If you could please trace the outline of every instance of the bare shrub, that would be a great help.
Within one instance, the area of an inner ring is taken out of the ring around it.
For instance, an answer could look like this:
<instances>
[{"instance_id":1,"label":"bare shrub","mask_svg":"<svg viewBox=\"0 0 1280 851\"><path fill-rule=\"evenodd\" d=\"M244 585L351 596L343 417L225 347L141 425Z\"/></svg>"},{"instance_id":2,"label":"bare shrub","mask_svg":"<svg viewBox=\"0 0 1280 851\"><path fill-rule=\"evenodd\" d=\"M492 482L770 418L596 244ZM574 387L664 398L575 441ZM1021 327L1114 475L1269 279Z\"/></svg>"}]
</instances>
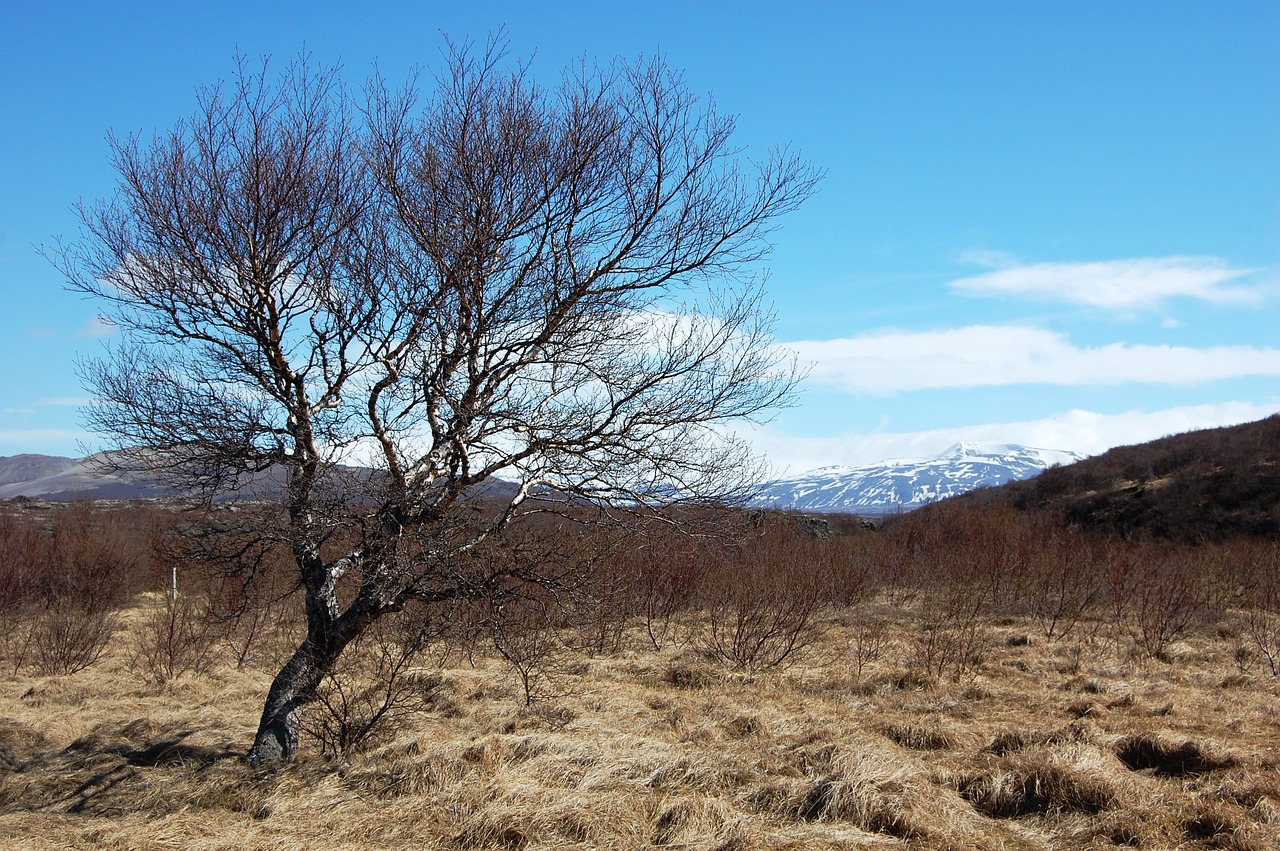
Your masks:
<instances>
[{"instance_id":1,"label":"bare shrub","mask_svg":"<svg viewBox=\"0 0 1280 851\"><path fill-rule=\"evenodd\" d=\"M227 600L214 600L208 610L215 639L230 655L238 669L249 667L265 671L278 669L293 651L297 638L305 629L304 618L295 608L289 605L285 594L274 593L258 597L242 598L241 602L228 604Z\"/></svg>"},{"instance_id":2,"label":"bare shrub","mask_svg":"<svg viewBox=\"0 0 1280 851\"><path fill-rule=\"evenodd\" d=\"M42 674L70 674L95 664L118 626L113 609L149 583L148 574L153 569L152 546L158 522L156 512L134 506L126 510L99 507L85 502L75 502L29 516L4 515L0 520L0 650L14 672L29 665Z\"/></svg>"},{"instance_id":3,"label":"bare shrub","mask_svg":"<svg viewBox=\"0 0 1280 851\"><path fill-rule=\"evenodd\" d=\"M584 559L583 580L572 600L570 616L578 646L590 656L614 654L621 649L629 621L640 610L641 579L632 569L623 549L630 542L630 537L618 541L601 535L593 539L593 547L598 550Z\"/></svg>"},{"instance_id":4,"label":"bare shrub","mask_svg":"<svg viewBox=\"0 0 1280 851\"><path fill-rule=\"evenodd\" d=\"M700 641L704 652L735 667L753 671L779 666L793 661L822 634L815 624L815 616L824 598L826 589L820 567L807 559L809 553L792 546L796 542L774 529L735 552L726 552L719 563L708 568L705 578L706 626Z\"/></svg>"},{"instance_id":5,"label":"bare shrub","mask_svg":"<svg viewBox=\"0 0 1280 851\"><path fill-rule=\"evenodd\" d=\"M140 591L156 587L154 549L158 528L157 516L151 511L134 505L126 509L102 508L86 502L74 502L59 511L53 521L51 565L42 585L45 597L55 596L88 607L107 608L121 604Z\"/></svg>"},{"instance_id":6,"label":"bare shrub","mask_svg":"<svg viewBox=\"0 0 1280 851\"><path fill-rule=\"evenodd\" d=\"M957 581L944 590L940 596L926 603L908 649L908 664L937 677L949 676L958 679L974 672L983 664L991 644L990 630L984 620L985 599L979 586Z\"/></svg>"},{"instance_id":7,"label":"bare shrub","mask_svg":"<svg viewBox=\"0 0 1280 851\"><path fill-rule=\"evenodd\" d=\"M1139 580L1133 592L1133 616L1138 646L1151 658L1165 658L1170 644L1186 636L1201 619L1204 612L1204 600L1200 580L1194 564L1180 553L1153 553L1145 561Z\"/></svg>"},{"instance_id":8,"label":"bare shrub","mask_svg":"<svg viewBox=\"0 0 1280 851\"><path fill-rule=\"evenodd\" d=\"M1272 546L1266 558L1259 558L1251 596L1247 604L1246 628L1250 639L1267 661L1272 676L1280 676L1280 561L1277 557L1280 547Z\"/></svg>"},{"instance_id":9,"label":"bare shrub","mask_svg":"<svg viewBox=\"0 0 1280 851\"><path fill-rule=\"evenodd\" d=\"M508 664L517 676L524 702L527 707L539 700L556 695L559 670L562 665L564 645L554 624L552 604L545 599L516 597L494 602L490 608L488 624L493 647Z\"/></svg>"},{"instance_id":10,"label":"bare shrub","mask_svg":"<svg viewBox=\"0 0 1280 851\"><path fill-rule=\"evenodd\" d=\"M888 622L880 619L860 619L852 626L851 634L845 637L847 655L852 661L856 680L861 680L864 668L869 663L877 661L892 643L892 639Z\"/></svg>"},{"instance_id":11,"label":"bare shrub","mask_svg":"<svg viewBox=\"0 0 1280 851\"><path fill-rule=\"evenodd\" d=\"M1248 613L1248 629L1250 638L1266 660L1273 677L1280 677L1280 614L1258 606L1252 606Z\"/></svg>"},{"instance_id":12,"label":"bare shrub","mask_svg":"<svg viewBox=\"0 0 1280 851\"><path fill-rule=\"evenodd\" d=\"M648 532L644 545L629 553L628 566L636 572L641 607L647 636L654 649L660 649L674 637L675 617L689 609L701 576L699 559L693 553L694 546L692 542L665 528Z\"/></svg>"},{"instance_id":13,"label":"bare shrub","mask_svg":"<svg viewBox=\"0 0 1280 851\"><path fill-rule=\"evenodd\" d=\"M30 662L39 673L46 675L59 675L72 674L89 667L98 661L117 628L118 619L114 611L78 600L55 599L35 614L29 633Z\"/></svg>"},{"instance_id":14,"label":"bare shrub","mask_svg":"<svg viewBox=\"0 0 1280 851\"><path fill-rule=\"evenodd\" d=\"M1141 571L1145 555L1133 541L1120 539L1110 539L1102 546L1101 561L1105 615L1108 623L1110 636L1117 645L1129 638L1131 621L1137 589L1142 582Z\"/></svg>"},{"instance_id":15,"label":"bare shrub","mask_svg":"<svg viewBox=\"0 0 1280 851\"><path fill-rule=\"evenodd\" d=\"M38 524L28 517L0 513L0 614L18 611L29 605L44 591L50 566L53 562L52 536L42 531Z\"/></svg>"},{"instance_id":16,"label":"bare shrub","mask_svg":"<svg viewBox=\"0 0 1280 851\"><path fill-rule=\"evenodd\" d=\"M1100 559L1097 547L1078 530L1070 527L1058 527L1045 523L1040 536L1040 545L1034 557L1028 584L1027 608L1048 640L1057 641L1070 635L1102 594L1102 572L1099 568Z\"/></svg>"},{"instance_id":17,"label":"bare shrub","mask_svg":"<svg viewBox=\"0 0 1280 851\"><path fill-rule=\"evenodd\" d=\"M205 603L188 594L166 594L162 606L155 606L145 616L134 634L134 646L131 667L149 682L164 684L175 680L185 673L206 673L215 661L214 649L213 622L209 617Z\"/></svg>"},{"instance_id":18,"label":"bare shrub","mask_svg":"<svg viewBox=\"0 0 1280 851\"><path fill-rule=\"evenodd\" d=\"M872 596L878 589L878 579L874 564L879 537L868 534L850 535L840 535L822 543L821 550L825 555L822 566L828 582L827 601L836 606L851 607Z\"/></svg>"}]
</instances>

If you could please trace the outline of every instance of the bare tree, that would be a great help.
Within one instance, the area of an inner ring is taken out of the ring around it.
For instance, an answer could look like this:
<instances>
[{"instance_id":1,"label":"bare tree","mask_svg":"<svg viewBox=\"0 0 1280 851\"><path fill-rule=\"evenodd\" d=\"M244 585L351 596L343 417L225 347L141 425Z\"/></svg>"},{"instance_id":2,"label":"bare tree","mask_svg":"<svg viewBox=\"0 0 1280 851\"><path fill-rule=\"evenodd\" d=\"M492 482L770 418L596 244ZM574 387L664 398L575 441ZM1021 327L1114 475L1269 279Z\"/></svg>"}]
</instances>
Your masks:
<instances>
[{"instance_id":1,"label":"bare tree","mask_svg":"<svg viewBox=\"0 0 1280 851\"><path fill-rule=\"evenodd\" d=\"M375 78L358 98L344 87L336 70L297 60L279 77L241 61L231 82L201 91L195 116L150 141L111 139L120 186L107 202L81 207L82 238L51 253L73 288L102 300L121 332L119 343L81 369L96 398L85 414L89 426L112 441L117 465L161 471L206 500L276 476L283 496L277 523L262 530L291 551L305 599L307 636L273 681L250 757L254 764L293 755L301 711L345 647L378 618L411 602L438 603L480 593L499 580L555 581L532 566L471 557L484 540L525 514L579 504L641 506L740 499L756 464L724 425L765 414L790 399L797 371L770 343L771 318L751 269L765 254L774 220L809 196L819 175L784 149L751 165L731 143L734 122L697 97L660 59L571 70L554 89L542 89L493 42L484 52L452 45L428 95ZM477 511L467 494L495 477L514 483L494 511Z\"/></svg>"}]
</instances>

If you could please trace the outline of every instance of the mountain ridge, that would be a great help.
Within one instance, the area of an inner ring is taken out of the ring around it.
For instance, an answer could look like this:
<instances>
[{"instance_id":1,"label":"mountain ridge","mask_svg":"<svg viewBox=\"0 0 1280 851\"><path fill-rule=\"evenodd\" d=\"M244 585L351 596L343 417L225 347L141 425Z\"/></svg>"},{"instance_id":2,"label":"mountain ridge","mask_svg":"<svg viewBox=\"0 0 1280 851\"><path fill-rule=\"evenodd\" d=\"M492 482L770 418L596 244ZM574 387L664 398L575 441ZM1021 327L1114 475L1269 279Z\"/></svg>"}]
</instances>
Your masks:
<instances>
[{"instance_id":1,"label":"mountain ridge","mask_svg":"<svg viewBox=\"0 0 1280 851\"><path fill-rule=\"evenodd\" d=\"M967 442L955 444L943 453L925 458L893 458L875 465L855 466L831 465L769 482L754 502L755 506L835 513L886 514L909 510L978 488L1027 478L1056 463L1068 463L1084 456L1069 452L1031 448L1016 444ZM99 455L76 459L53 456L0 456L0 499L25 497L55 500L161 498L178 494L144 474L112 473L102 467ZM266 498L280 489L269 474L248 490Z\"/></svg>"},{"instance_id":2,"label":"mountain ridge","mask_svg":"<svg viewBox=\"0 0 1280 851\"><path fill-rule=\"evenodd\" d=\"M1053 466L1072 463L1086 457L1076 452L1028 447L1017 444L961 442L934 456L890 459L876 464L859 466L832 465L781 478L766 484L754 504L760 507L781 508L820 513L889 514L905 511L980 488L998 486L1008 482L1030 478Z\"/></svg>"}]
</instances>

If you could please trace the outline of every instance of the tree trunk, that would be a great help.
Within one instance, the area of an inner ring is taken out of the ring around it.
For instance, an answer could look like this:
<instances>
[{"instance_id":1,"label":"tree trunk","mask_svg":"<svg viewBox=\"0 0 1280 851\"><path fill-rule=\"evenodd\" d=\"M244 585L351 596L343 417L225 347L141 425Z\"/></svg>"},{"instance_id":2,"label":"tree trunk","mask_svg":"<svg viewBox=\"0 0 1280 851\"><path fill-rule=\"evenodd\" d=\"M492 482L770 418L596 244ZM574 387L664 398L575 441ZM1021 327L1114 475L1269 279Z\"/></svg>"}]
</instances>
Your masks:
<instances>
[{"instance_id":1,"label":"tree trunk","mask_svg":"<svg viewBox=\"0 0 1280 851\"><path fill-rule=\"evenodd\" d=\"M248 754L249 761L255 768L265 762L290 761L297 751L299 727L303 707L314 699L318 687L326 671L331 669L341 651L341 647L321 653L321 649L309 635L277 674L269 690L253 745Z\"/></svg>"},{"instance_id":2,"label":"tree trunk","mask_svg":"<svg viewBox=\"0 0 1280 851\"><path fill-rule=\"evenodd\" d=\"M290 761L296 753L302 710L316 698L317 690L324 677L331 672L343 651L358 635L385 612L384 608L369 604L370 598L358 598L343 615L334 619L328 606L311 604L313 595L309 595L308 635L277 674L269 690L253 745L247 756L254 768L265 762ZM327 586L325 599L332 600L332 586Z\"/></svg>"}]
</instances>

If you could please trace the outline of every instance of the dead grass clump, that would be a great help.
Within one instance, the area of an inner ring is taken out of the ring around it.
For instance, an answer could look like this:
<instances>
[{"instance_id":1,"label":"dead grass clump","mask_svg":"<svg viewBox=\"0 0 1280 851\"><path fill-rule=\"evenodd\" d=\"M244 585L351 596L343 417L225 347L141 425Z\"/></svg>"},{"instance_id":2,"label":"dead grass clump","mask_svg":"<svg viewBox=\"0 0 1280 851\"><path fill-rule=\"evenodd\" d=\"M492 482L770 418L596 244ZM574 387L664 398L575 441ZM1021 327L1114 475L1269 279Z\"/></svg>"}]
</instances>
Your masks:
<instances>
[{"instance_id":1,"label":"dead grass clump","mask_svg":"<svg viewBox=\"0 0 1280 851\"><path fill-rule=\"evenodd\" d=\"M681 848L702 847L721 848L734 839L737 833L736 812L731 805L718 798L697 798L684 796L661 811L654 822L650 842L657 846L673 846Z\"/></svg>"},{"instance_id":2,"label":"dead grass clump","mask_svg":"<svg viewBox=\"0 0 1280 851\"><path fill-rule=\"evenodd\" d=\"M1116 791L1113 785L1098 773L1085 770L1077 765L1065 764L1050 754L1040 753L1006 759L993 770L972 777L962 783L959 792L978 811L995 818L1010 818L1054 812L1071 812L1095 814L1110 807L1116 799Z\"/></svg>"},{"instance_id":3,"label":"dead grass clump","mask_svg":"<svg viewBox=\"0 0 1280 851\"><path fill-rule=\"evenodd\" d=\"M489 803L466 819L453 841L454 847L519 849L534 846L542 848L597 847L603 842L624 847L643 847L647 842L653 815L650 806L636 806L634 800L581 795L564 797L550 803L538 796L535 788L519 788Z\"/></svg>"},{"instance_id":4,"label":"dead grass clump","mask_svg":"<svg viewBox=\"0 0 1280 851\"><path fill-rule=\"evenodd\" d=\"M956 747L957 740L955 735L936 726L928 726L908 724L888 724L881 728L884 735L899 746L912 750L929 751L950 750Z\"/></svg>"},{"instance_id":5,"label":"dead grass clump","mask_svg":"<svg viewBox=\"0 0 1280 851\"><path fill-rule=\"evenodd\" d=\"M511 849L515 851L526 848L530 842L529 832L526 826L518 826L510 823L504 818L495 819L481 817L473 818L453 840L453 846L461 849L482 848L494 848Z\"/></svg>"},{"instance_id":6,"label":"dead grass clump","mask_svg":"<svg viewBox=\"0 0 1280 851\"><path fill-rule=\"evenodd\" d=\"M1155 774L1165 776L1181 776L1201 774L1231 767L1236 764L1235 758L1227 753L1214 752L1191 740L1176 745L1155 734L1143 733L1123 737L1115 743L1113 750L1116 756L1133 771L1154 770Z\"/></svg>"},{"instance_id":7,"label":"dead grass clump","mask_svg":"<svg viewBox=\"0 0 1280 851\"><path fill-rule=\"evenodd\" d=\"M125 725L102 723L61 750L35 755L9 776L1 810L43 811L109 818L116 818L138 813L159 816L192 809L210 809L240 812L258 819L268 812L265 791L252 784L248 769L231 759L234 755L228 748L187 741L192 733L140 719Z\"/></svg>"},{"instance_id":8,"label":"dead grass clump","mask_svg":"<svg viewBox=\"0 0 1280 851\"><path fill-rule=\"evenodd\" d=\"M462 754L462 759L491 772L514 759L515 755L508 743L501 736L486 736L465 749Z\"/></svg>"},{"instance_id":9,"label":"dead grass clump","mask_svg":"<svg viewBox=\"0 0 1280 851\"><path fill-rule=\"evenodd\" d=\"M1064 835L1065 842L1062 847L1071 849L1115 846L1139 848L1168 848L1177 842L1159 821L1159 809L1147 806L1116 806L1083 824L1081 828Z\"/></svg>"},{"instance_id":10,"label":"dead grass clump","mask_svg":"<svg viewBox=\"0 0 1280 851\"><path fill-rule=\"evenodd\" d=\"M1131 691L1126 693L1114 700L1107 703L1105 708L1112 709L1127 709L1136 706L1136 699Z\"/></svg>"},{"instance_id":11,"label":"dead grass clump","mask_svg":"<svg viewBox=\"0 0 1280 851\"><path fill-rule=\"evenodd\" d=\"M999 756L1024 750L1033 746L1071 744L1078 744L1090 741L1090 732L1086 722L1078 721L1049 732L1025 730L1011 730L998 733L987 746L983 748L983 752Z\"/></svg>"},{"instance_id":12,"label":"dead grass clump","mask_svg":"<svg viewBox=\"0 0 1280 851\"><path fill-rule=\"evenodd\" d=\"M254 775L247 765L238 761L224 760L210 766L193 777L186 799L192 808L245 814L256 821L267 818L274 813L269 801L273 785L269 777Z\"/></svg>"},{"instance_id":13,"label":"dead grass clump","mask_svg":"<svg viewBox=\"0 0 1280 851\"><path fill-rule=\"evenodd\" d=\"M672 660L665 670L663 678L665 682L679 689L695 690L709 688L718 684L721 679L717 672L701 657L686 654Z\"/></svg>"},{"instance_id":14,"label":"dead grass clump","mask_svg":"<svg viewBox=\"0 0 1280 851\"><path fill-rule=\"evenodd\" d=\"M345 772L343 776L344 785L361 796L385 799L438 794L463 782L468 774L467 764L438 753L423 758L395 760L377 760Z\"/></svg>"},{"instance_id":15,"label":"dead grass clump","mask_svg":"<svg viewBox=\"0 0 1280 851\"><path fill-rule=\"evenodd\" d=\"M1280 801L1280 778L1273 773L1270 777L1259 776L1255 774L1242 772L1241 776L1228 778L1215 786L1211 791L1211 797L1216 800L1233 804L1256 811L1262 816L1267 810L1276 811ZM1269 820L1263 816L1262 821Z\"/></svg>"},{"instance_id":16,"label":"dead grass clump","mask_svg":"<svg viewBox=\"0 0 1280 851\"><path fill-rule=\"evenodd\" d=\"M852 779L836 775L819 779L799 804L796 815L805 820L835 820L849 822L866 831L907 839L921 838L929 833L925 822L912 812L903 799L903 787L890 781L868 782L858 778Z\"/></svg>"},{"instance_id":17,"label":"dead grass clump","mask_svg":"<svg viewBox=\"0 0 1280 851\"><path fill-rule=\"evenodd\" d=\"M1077 700L1069 704L1065 710L1067 714L1078 719L1096 715L1101 713L1103 709L1098 703L1088 700Z\"/></svg>"},{"instance_id":18,"label":"dead grass clump","mask_svg":"<svg viewBox=\"0 0 1280 851\"><path fill-rule=\"evenodd\" d=\"M855 694L868 697L875 696L887 691L930 691L937 687L938 681L936 677L922 669L912 668L901 671L883 673L867 679L855 686L853 690Z\"/></svg>"},{"instance_id":19,"label":"dead grass clump","mask_svg":"<svg viewBox=\"0 0 1280 851\"><path fill-rule=\"evenodd\" d=\"M505 733L514 733L520 731L550 731L557 732L562 730L579 717L579 713L570 706L564 704L543 702L519 707L513 716L504 722L501 729Z\"/></svg>"},{"instance_id":20,"label":"dead grass clump","mask_svg":"<svg viewBox=\"0 0 1280 851\"><path fill-rule=\"evenodd\" d=\"M766 727L756 714L743 714L731 718L722 725L727 735L734 739L742 739L767 734Z\"/></svg>"},{"instance_id":21,"label":"dead grass clump","mask_svg":"<svg viewBox=\"0 0 1280 851\"><path fill-rule=\"evenodd\" d=\"M6 718L4 725L0 727L0 772L20 771L32 760L49 746L46 738L33 727Z\"/></svg>"},{"instance_id":22,"label":"dead grass clump","mask_svg":"<svg viewBox=\"0 0 1280 851\"><path fill-rule=\"evenodd\" d=\"M1255 825L1250 824L1248 817L1238 808L1218 803L1201 803L1194 812L1183 823L1183 835L1187 839L1202 843L1205 847L1224 849L1231 851L1267 851L1276 847L1261 834Z\"/></svg>"},{"instance_id":23,"label":"dead grass clump","mask_svg":"<svg viewBox=\"0 0 1280 851\"><path fill-rule=\"evenodd\" d=\"M999 756L1023 750L1033 745L1044 743L1044 736L1037 732L1017 730L999 732L983 750L988 753Z\"/></svg>"},{"instance_id":24,"label":"dead grass clump","mask_svg":"<svg viewBox=\"0 0 1280 851\"><path fill-rule=\"evenodd\" d=\"M848 823L864 831L905 839L919 839L933 834L943 815L939 810L938 789L913 772L899 759L886 755L881 758L869 757L856 760L842 755L831 760L830 771L812 780L772 780L758 785L746 798L748 805L771 816L795 821Z\"/></svg>"}]
</instances>

